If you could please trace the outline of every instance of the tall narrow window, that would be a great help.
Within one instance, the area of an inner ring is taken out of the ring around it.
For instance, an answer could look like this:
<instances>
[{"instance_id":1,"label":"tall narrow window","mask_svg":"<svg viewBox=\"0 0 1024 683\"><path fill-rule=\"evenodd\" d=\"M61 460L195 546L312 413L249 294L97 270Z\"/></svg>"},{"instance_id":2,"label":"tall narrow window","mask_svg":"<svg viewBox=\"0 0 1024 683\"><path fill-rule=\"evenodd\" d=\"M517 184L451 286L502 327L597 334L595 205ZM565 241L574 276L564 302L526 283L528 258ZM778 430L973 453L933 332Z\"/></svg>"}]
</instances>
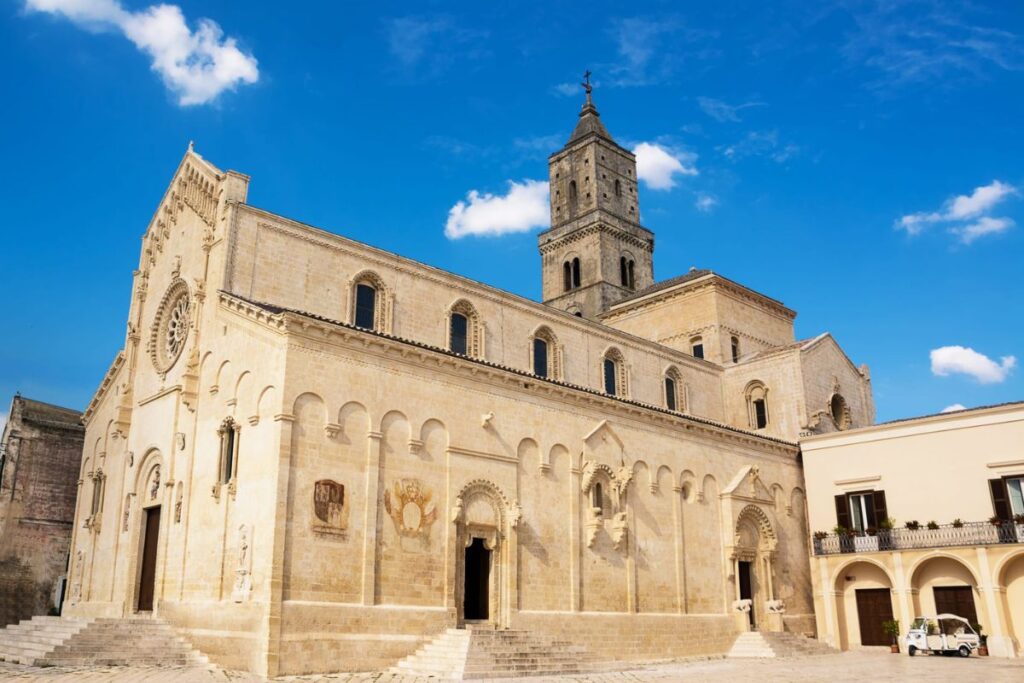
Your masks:
<instances>
[{"instance_id":1,"label":"tall narrow window","mask_svg":"<svg viewBox=\"0 0 1024 683\"><path fill-rule=\"evenodd\" d=\"M754 425L756 429L764 429L767 425L767 407L764 399L754 399L753 404L755 421Z\"/></svg>"},{"instance_id":2,"label":"tall narrow window","mask_svg":"<svg viewBox=\"0 0 1024 683\"><path fill-rule=\"evenodd\" d=\"M675 381L672 377L668 376L664 379L665 387L666 406L669 411L677 411L677 402L676 385Z\"/></svg>"},{"instance_id":3,"label":"tall narrow window","mask_svg":"<svg viewBox=\"0 0 1024 683\"><path fill-rule=\"evenodd\" d=\"M612 395L617 395L617 371L616 362L612 359L606 358L603 363L604 385L605 393Z\"/></svg>"},{"instance_id":4,"label":"tall narrow window","mask_svg":"<svg viewBox=\"0 0 1024 683\"><path fill-rule=\"evenodd\" d=\"M627 260L625 256L621 256L620 259L620 283L623 287L628 286L629 280L627 265Z\"/></svg>"},{"instance_id":5,"label":"tall narrow window","mask_svg":"<svg viewBox=\"0 0 1024 683\"><path fill-rule=\"evenodd\" d=\"M92 495L90 512L90 516L94 516L100 511L101 507L102 494L103 476L101 472L94 472L92 475Z\"/></svg>"},{"instance_id":6,"label":"tall narrow window","mask_svg":"<svg viewBox=\"0 0 1024 683\"><path fill-rule=\"evenodd\" d=\"M466 316L460 313L452 313L450 320L450 350L456 353L464 355L468 355L468 320Z\"/></svg>"},{"instance_id":7,"label":"tall narrow window","mask_svg":"<svg viewBox=\"0 0 1024 683\"><path fill-rule=\"evenodd\" d=\"M627 275L628 287L631 289L635 289L634 260L629 260L627 266Z\"/></svg>"},{"instance_id":8,"label":"tall narrow window","mask_svg":"<svg viewBox=\"0 0 1024 683\"><path fill-rule=\"evenodd\" d=\"M572 180L569 184L569 191L570 209L574 209L576 206L578 197L576 180Z\"/></svg>"},{"instance_id":9,"label":"tall narrow window","mask_svg":"<svg viewBox=\"0 0 1024 683\"><path fill-rule=\"evenodd\" d=\"M572 280L573 288L577 288L581 286L581 268L580 259L577 257L572 260Z\"/></svg>"},{"instance_id":10,"label":"tall narrow window","mask_svg":"<svg viewBox=\"0 0 1024 683\"><path fill-rule=\"evenodd\" d=\"M704 349L702 337L694 337L691 342L692 355L696 358L704 359Z\"/></svg>"},{"instance_id":11,"label":"tall narrow window","mask_svg":"<svg viewBox=\"0 0 1024 683\"><path fill-rule=\"evenodd\" d=\"M549 376L549 369L548 362L549 346L547 341L536 336L533 341L533 371L536 376L546 378Z\"/></svg>"},{"instance_id":12,"label":"tall narrow window","mask_svg":"<svg viewBox=\"0 0 1024 683\"><path fill-rule=\"evenodd\" d=\"M731 338L731 354L733 362L738 362L740 353L739 339L735 336Z\"/></svg>"},{"instance_id":13,"label":"tall narrow window","mask_svg":"<svg viewBox=\"0 0 1024 683\"><path fill-rule=\"evenodd\" d=\"M603 513L603 488L601 482L595 482L591 490L591 505L601 513Z\"/></svg>"},{"instance_id":14,"label":"tall narrow window","mask_svg":"<svg viewBox=\"0 0 1024 683\"><path fill-rule=\"evenodd\" d=\"M566 261L563 265L563 279L564 291L569 291L573 288L572 281L572 267L570 262Z\"/></svg>"},{"instance_id":15,"label":"tall narrow window","mask_svg":"<svg viewBox=\"0 0 1024 683\"><path fill-rule=\"evenodd\" d=\"M237 473L238 455L238 439L239 425L230 417L225 419L218 431L220 438L220 459L218 475L218 484L230 484L235 478Z\"/></svg>"},{"instance_id":16,"label":"tall narrow window","mask_svg":"<svg viewBox=\"0 0 1024 683\"><path fill-rule=\"evenodd\" d=\"M371 330L376 329L375 323L376 301L377 293L376 289L369 285L365 284L358 284L356 288L356 308L354 324L358 327Z\"/></svg>"},{"instance_id":17,"label":"tall narrow window","mask_svg":"<svg viewBox=\"0 0 1024 683\"><path fill-rule=\"evenodd\" d=\"M616 179L614 185L614 191L616 197L621 197L622 193L621 187L621 183L619 179Z\"/></svg>"}]
</instances>

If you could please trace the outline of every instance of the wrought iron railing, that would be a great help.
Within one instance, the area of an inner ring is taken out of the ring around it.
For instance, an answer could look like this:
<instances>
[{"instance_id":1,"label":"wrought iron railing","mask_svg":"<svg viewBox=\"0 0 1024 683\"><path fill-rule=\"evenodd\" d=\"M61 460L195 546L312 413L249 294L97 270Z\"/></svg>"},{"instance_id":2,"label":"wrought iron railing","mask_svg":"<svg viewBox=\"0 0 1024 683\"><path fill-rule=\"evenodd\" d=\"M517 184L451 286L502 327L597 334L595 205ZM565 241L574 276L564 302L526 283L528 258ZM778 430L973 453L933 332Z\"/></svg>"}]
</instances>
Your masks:
<instances>
[{"instance_id":1,"label":"wrought iron railing","mask_svg":"<svg viewBox=\"0 0 1024 683\"><path fill-rule=\"evenodd\" d=\"M932 528L924 526L914 529L902 528L882 529L873 534L862 533L850 534L815 534L813 541L814 555L821 555L960 546L988 545L1014 543L1024 543L1024 524L1008 522L997 525L987 522L975 522L958 525L947 524Z\"/></svg>"}]
</instances>

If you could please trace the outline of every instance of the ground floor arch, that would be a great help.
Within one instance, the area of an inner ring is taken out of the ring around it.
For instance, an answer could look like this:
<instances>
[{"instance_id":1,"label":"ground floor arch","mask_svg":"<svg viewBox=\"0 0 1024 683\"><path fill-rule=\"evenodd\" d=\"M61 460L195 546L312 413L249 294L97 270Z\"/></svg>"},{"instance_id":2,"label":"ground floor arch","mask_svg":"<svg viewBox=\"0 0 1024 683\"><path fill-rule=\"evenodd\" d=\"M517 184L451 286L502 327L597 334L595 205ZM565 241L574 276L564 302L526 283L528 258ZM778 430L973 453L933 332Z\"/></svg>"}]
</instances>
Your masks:
<instances>
[{"instance_id":1,"label":"ground floor arch","mask_svg":"<svg viewBox=\"0 0 1024 683\"><path fill-rule=\"evenodd\" d=\"M855 561L840 568L835 578L834 586L835 606L839 630L838 635L841 649L849 649L855 647L884 645L888 644L883 628L884 621L893 619L896 611L894 603L893 583L887 570L874 562L864 561Z\"/></svg>"},{"instance_id":2,"label":"ground floor arch","mask_svg":"<svg viewBox=\"0 0 1024 683\"><path fill-rule=\"evenodd\" d=\"M1024 648L1024 550L1022 552L1008 559L1001 569L998 579L998 585L1009 632L1012 641L1011 645L1019 654Z\"/></svg>"},{"instance_id":3,"label":"ground floor arch","mask_svg":"<svg viewBox=\"0 0 1024 683\"><path fill-rule=\"evenodd\" d=\"M949 613L964 617L973 624L981 623L983 612L983 601L977 589L979 582L972 570L962 561L951 555L935 555L921 560L911 568L910 589L915 616L930 616L942 613Z\"/></svg>"}]
</instances>

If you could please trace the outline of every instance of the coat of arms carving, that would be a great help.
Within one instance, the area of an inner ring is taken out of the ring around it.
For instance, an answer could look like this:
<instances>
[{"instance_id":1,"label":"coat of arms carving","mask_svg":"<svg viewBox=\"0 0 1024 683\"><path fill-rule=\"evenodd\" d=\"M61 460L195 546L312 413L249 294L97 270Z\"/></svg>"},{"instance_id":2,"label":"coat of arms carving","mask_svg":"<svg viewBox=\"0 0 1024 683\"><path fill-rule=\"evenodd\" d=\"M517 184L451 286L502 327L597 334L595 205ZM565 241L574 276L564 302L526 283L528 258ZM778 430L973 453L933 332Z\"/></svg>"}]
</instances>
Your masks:
<instances>
[{"instance_id":1,"label":"coat of arms carving","mask_svg":"<svg viewBox=\"0 0 1024 683\"><path fill-rule=\"evenodd\" d=\"M400 536L415 536L428 532L430 525L437 519L437 510L431 499L432 493L424 489L421 482L415 479L405 479L394 482L393 491L385 490L384 495L384 502L385 510L392 519Z\"/></svg>"},{"instance_id":2,"label":"coat of arms carving","mask_svg":"<svg viewBox=\"0 0 1024 683\"><path fill-rule=\"evenodd\" d=\"M317 480L314 485L314 530L327 533L342 533L347 527L348 508L344 485L334 480Z\"/></svg>"}]
</instances>

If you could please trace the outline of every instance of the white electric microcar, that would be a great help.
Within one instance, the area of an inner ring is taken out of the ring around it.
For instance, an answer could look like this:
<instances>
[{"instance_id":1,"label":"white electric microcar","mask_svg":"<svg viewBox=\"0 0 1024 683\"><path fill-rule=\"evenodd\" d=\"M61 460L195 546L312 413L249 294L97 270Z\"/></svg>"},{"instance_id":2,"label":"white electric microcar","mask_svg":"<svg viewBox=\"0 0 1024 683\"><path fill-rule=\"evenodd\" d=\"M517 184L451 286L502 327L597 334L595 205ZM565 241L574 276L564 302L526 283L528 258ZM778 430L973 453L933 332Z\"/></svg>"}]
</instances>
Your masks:
<instances>
[{"instance_id":1,"label":"white electric microcar","mask_svg":"<svg viewBox=\"0 0 1024 683\"><path fill-rule=\"evenodd\" d=\"M967 620L959 616L951 614L940 614L935 617L919 617L914 620L906 637L908 655L913 656L919 652L947 654L958 654L963 657L967 657L980 646L980 638Z\"/></svg>"}]
</instances>

